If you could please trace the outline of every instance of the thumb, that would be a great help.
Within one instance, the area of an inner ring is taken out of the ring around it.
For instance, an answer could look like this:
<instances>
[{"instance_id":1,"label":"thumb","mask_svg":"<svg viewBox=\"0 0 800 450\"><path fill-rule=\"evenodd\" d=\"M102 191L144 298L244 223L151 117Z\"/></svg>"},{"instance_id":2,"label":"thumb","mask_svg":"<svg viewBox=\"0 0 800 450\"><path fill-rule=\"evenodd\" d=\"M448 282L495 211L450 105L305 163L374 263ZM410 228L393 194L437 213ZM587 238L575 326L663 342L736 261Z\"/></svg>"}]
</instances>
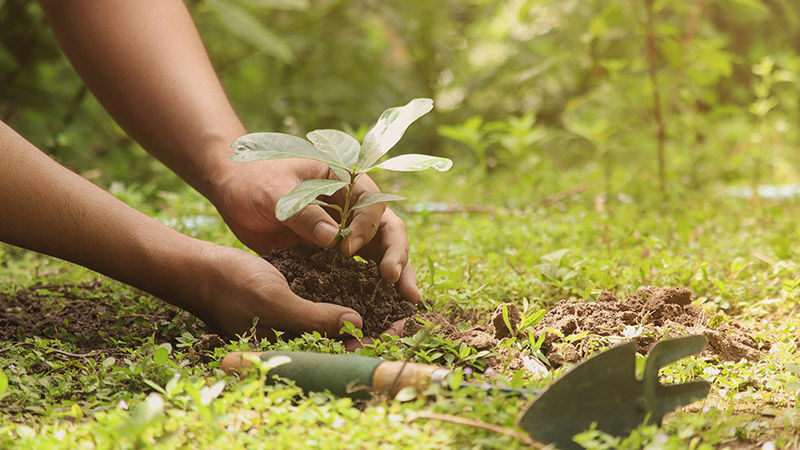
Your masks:
<instances>
[{"instance_id":1,"label":"thumb","mask_svg":"<svg viewBox=\"0 0 800 450\"><path fill-rule=\"evenodd\" d=\"M303 239L310 242L325 248L330 248L336 241L339 230L338 224L320 206L314 205L309 205L293 216L282 223Z\"/></svg>"},{"instance_id":2,"label":"thumb","mask_svg":"<svg viewBox=\"0 0 800 450\"><path fill-rule=\"evenodd\" d=\"M316 303L294 295L292 299L282 303L284 323L280 328L293 333L300 333L310 331L317 331L330 337L341 336L340 330L344 327L345 322L350 322L357 328L361 329L363 325L362 317L353 309L330 303Z\"/></svg>"}]
</instances>

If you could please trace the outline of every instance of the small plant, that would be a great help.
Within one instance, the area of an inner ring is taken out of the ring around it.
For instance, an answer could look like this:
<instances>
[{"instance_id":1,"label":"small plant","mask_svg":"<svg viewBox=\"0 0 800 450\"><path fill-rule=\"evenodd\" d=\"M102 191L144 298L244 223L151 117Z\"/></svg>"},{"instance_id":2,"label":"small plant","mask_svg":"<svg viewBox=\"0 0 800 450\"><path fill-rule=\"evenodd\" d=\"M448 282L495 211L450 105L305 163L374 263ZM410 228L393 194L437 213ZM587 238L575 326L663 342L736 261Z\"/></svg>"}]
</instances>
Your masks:
<instances>
[{"instance_id":1,"label":"small plant","mask_svg":"<svg viewBox=\"0 0 800 450\"><path fill-rule=\"evenodd\" d=\"M433 100L423 98L410 101L407 105L388 109L379 118L376 124L365 136L361 144L353 137L342 131L330 129L315 130L306 135L308 141L292 135L270 132L248 134L237 139L232 146L237 154L230 159L236 162L248 162L267 159L304 158L316 160L327 164L338 180L328 179L306 180L299 184L289 193L283 196L276 205L276 219L283 221L291 217L311 203L333 209L340 214L339 233L342 238L349 234L348 219L355 210L380 202L396 201L405 199L395 194L383 193L366 195L354 200L354 187L360 176L372 170L381 169L396 171L417 171L433 168L440 171L447 171L452 165L452 161L446 158L417 154L406 154L377 163L400 140L408 126L433 108ZM344 188L344 206L323 202L317 197L332 195Z\"/></svg>"}]
</instances>

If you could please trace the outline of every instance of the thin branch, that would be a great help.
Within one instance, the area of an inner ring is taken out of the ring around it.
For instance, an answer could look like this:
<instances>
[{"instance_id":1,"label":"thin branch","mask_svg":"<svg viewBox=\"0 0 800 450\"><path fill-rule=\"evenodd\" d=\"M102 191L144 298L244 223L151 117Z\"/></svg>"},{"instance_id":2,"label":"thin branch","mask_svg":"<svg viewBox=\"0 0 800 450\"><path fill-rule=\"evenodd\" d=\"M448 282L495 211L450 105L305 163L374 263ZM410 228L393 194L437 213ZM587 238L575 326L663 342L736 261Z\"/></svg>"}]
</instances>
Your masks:
<instances>
[{"instance_id":1,"label":"thin branch","mask_svg":"<svg viewBox=\"0 0 800 450\"><path fill-rule=\"evenodd\" d=\"M470 419L453 415L436 413L429 411L420 411L411 415L405 422L410 423L418 419L435 420L442 421L465 426L482 429L511 437L516 439L528 446L534 448L543 448L546 446L527 435L508 428L474 419Z\"/></svg>"},{"instance_id":2,"label":"thin branch","mask_svg":"<svg viewBox=\"0 0 800 450\"><path fill-rule=\"evenodd\" d=\"M646 24L646 53L653 96L653 114L656 125L657 149L659 176L659 186L662 193L666 193L666 158L665 151L666 131L662 112L660 92L657 69L657 51L656 46L654 0L645 0L647 5L646 12L647 19Z\"/></svg>"}]
</instances>

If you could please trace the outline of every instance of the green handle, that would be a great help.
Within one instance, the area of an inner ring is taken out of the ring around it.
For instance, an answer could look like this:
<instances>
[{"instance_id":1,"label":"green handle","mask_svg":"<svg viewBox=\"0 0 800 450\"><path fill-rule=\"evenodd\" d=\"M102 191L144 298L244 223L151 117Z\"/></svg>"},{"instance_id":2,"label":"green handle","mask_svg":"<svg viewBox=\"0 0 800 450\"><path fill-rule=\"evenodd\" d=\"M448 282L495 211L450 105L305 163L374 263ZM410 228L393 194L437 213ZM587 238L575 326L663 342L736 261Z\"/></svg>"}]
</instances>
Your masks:
<instances>
[{"instance_id":1,"label":"green handle","mask_svg":"<svg viewBox=\"0 0 800 450\"><path fill-rule=\"evenodd\" d=\"M289 357L291 361L280 365L269 370L268 374L271 379L275 376L290 380L306 392L321 391L327 390L336 396L349 397L357 399L369 398L372 388L373 374L377 366L386 361L380 359L362 356L289 351L269 351L250 355L258 356L262 361L268 361L274 357L283 356ZM244 369L249 365L249 361L245 360L242 353L234 353L226 357L221 364L222 368L229 372L235 372Z\"/></svg>"}]
</instances>

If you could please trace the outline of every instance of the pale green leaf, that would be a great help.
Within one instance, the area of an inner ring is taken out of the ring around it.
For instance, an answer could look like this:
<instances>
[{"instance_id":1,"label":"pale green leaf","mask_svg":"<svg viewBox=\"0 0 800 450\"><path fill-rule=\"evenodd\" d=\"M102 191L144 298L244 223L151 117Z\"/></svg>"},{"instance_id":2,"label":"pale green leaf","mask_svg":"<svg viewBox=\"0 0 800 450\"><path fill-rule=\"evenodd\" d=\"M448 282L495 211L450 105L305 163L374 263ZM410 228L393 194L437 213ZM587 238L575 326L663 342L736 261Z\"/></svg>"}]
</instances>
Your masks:
<instances>
[{"instance_id":1,"label":"pale green leaf","mask_svg":"<svg viewBox=\"0 0 800 450\"><path fill-rule=\"evenodd\" d=\"M8 379L4 372L0 369L0 396L1 398L6 391L8 387Z\"/></svg>"},{"instance_id":2,"label":"pale green leaf","mask_svg":"<svg viewBox=\"0 0 800 450\"><path fill-rule=\"evenodd\" d=\"M335 167L339 164L320 151L309 142L301 138L287 134L270 132L252 133L238 138L232 145L236 153L230 160L237 162L247 162L268 159L305 158L321 161L331 167Z\"/></svg>"},{"instance_id":3,"label":"pale green leaf","mask_svg":"<svg viewBox=\"0 0 800 450\"><path fill-rule=\"evenodd\" d=\"M362 144L358 162L359 172L366 172L387 152L401 139L406 129L415 121L433 108L433 100L426 98L412 99L406 106L387 109L379 118L376 124L365 136Z\"/></svg>"},{"instance_id":4,"label":"pale green leaf","mask_svg":"<svg viewBox=\"0 0 800 450\"><path fill-rule=\"evenodd\" d=\"M445 158L419 154L406 154L386 160L372 169L384 169L394 171L419 171L432 168L441 171L448 171L452 166L452 160Z\"/></svg>"},{"instance_id":5,"label":"pale green leaf","mask_svg":"<svg viewBox=\"0 0 800 450\"><path fill-rule=\"evenodd\" d=\"M357 161L360 148L360 143L347 133L338 130L330 129L314 130L306 135L316 148L332 160L337 162L340 166L351 169L353 168Z\"/></svg>"},{"instance_id":6,"label":"pale green leaf","mask_svg":"<svg viewBox=\"0 0 800 450\"><path fill-rule=\"evenodd\" d=\"M155 364L160 366L165 364L168 358L169 352L167 348L163 347L158 347L153 354L153 360Z\"/></svg>"},{"instance_id":7,"label":"pale green leaf","mask_svg":"<svg viewBox=\"0 0 800 450\"><path fill-rule=\"evenodd\" d=\"M231 34L251 44L263 52L286 62L292 62L294 55L288 43L268 29L247 11L230 2L222 0L208 0L207 4L217 15L222 23Z\"/></svg>"},{"instance_id":8,"label":"pale green leaf","mask_svg":"<svg viewBox=\"0 0 800 450\"><path fill-rule=\"evenodd\" d=\"M280 198L277 204L275 213L278 220L283 221L291 217L313 201L320 195L331 195L347 185L345 182L337 180L306 180L298 185L289 193Z\"/></svg>"},{"instance_id":9,"label":"pale green leaf","mask_svg":"<svg viewBox=\"0 0 800 450\"><path fill-rule=\"evenodd\" d=\"M398 201L405 200L404 197L392 194L384 193L379 193L377 194L373 194L362 196L356 203L352 208L354 210L368 206L376 203L394 201Z\"/></svg>"}]
</instances>

